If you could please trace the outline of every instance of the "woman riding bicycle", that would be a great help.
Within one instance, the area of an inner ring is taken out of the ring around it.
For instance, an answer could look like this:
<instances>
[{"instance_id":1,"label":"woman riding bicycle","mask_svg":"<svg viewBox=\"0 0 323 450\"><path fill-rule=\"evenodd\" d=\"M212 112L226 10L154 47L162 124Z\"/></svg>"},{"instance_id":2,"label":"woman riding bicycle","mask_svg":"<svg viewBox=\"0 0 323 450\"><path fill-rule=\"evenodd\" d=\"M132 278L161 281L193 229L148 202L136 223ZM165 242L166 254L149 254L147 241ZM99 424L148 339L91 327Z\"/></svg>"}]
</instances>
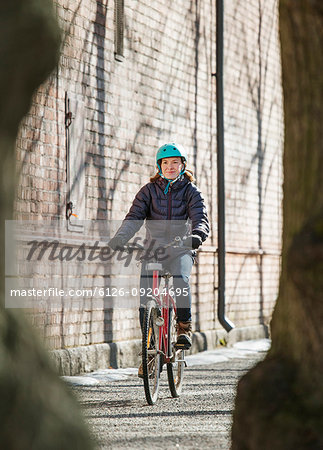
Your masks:
<instances>
[{"instance_id":1,"label":"woman riding bicycle","mask_svg":"<svg viewBox=\"0 0 323 450\"><path fill-rule=\"evenodd\" d=\"M158 172L151 178L149 183L143 186L137 194L130 209L118 231L108 244L114 250L120 249L131 239L146 219L146 238L145 243L147 248L153 242L156 248L165 248L177 235L183 239L184 246L177 248L167 248L167 256L163 255L163 265L173 276L173 285L176 292L177 318L177 344L187 349L191 346L191 320L191 294L189 280L197 249L207 237L209 232L209 226L205 203L199 190L193 183L194 179L191 171L187 170L187 154L182 147L173 143L163 145L158 149L156 159ZM140 284L140 292L147 293L152 286L152 274L146 271L145 264L142 264ZM143 322L144 308L147 301L146 295L141 295L140 318L141 327Z\"/></svg>"}]
</instances>

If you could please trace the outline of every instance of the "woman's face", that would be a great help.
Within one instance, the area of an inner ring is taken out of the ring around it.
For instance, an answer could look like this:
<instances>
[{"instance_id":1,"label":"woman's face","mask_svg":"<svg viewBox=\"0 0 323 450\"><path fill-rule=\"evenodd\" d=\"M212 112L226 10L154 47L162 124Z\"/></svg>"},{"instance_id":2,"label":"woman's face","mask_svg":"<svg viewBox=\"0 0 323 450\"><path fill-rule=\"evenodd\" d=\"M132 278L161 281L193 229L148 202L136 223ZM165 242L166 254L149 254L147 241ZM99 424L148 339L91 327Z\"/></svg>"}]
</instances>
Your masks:
<instances>
[{"instance_id":1,"label":"woman's face","mask_svg":"<svg viewBox=\"0 0 323 450\"><path fill-rule=\"evenodd\" d=\"M172 180L178 177L183 168L183 164L181 158L179 157L169 157L167 158L163 158L160 165L161 167L162 173L167 179L171 179Z\"/></svg>"}]
</instances>

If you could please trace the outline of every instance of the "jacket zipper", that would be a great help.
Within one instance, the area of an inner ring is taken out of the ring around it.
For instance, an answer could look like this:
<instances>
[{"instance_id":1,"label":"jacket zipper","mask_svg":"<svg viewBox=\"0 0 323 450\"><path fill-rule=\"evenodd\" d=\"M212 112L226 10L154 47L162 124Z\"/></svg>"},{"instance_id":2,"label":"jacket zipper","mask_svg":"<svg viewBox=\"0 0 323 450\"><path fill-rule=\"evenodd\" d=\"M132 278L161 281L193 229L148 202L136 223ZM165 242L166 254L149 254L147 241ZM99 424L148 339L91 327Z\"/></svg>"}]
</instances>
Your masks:
<instances>
[{"instance_id":1,"label":"jacket zipper","mask_svg":"<svg viewBox=\"0 0 323 450\"><path fill-rule=\"evenodd\" d=\"M168 207L167 220L171 220L171 188L169 185L168 196Z\"/></svg>"}]
</instances>

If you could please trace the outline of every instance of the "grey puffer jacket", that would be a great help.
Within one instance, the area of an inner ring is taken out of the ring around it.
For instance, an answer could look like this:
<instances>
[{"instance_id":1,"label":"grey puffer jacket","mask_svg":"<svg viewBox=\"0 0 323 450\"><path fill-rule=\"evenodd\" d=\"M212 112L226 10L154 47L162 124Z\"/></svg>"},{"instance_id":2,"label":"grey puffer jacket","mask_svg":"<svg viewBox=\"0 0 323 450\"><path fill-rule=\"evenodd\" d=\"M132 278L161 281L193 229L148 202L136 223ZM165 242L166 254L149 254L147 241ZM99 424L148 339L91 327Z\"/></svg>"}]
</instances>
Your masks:
<instances>
[{"instance_id":1,"label":"grey puffer jacket","mask_svg":"<svg viewBox=\"0 0 323 450\"><path fill-rule=\"evenodd\" d=\"M163 193L168 182L161 177L154 181L143 186L137 194L130 209L116 235L124 237L126 241L130 240L140 228L146 219L146 236L148 243L151 239L155 239L161 243L166 243L172 241L175 236L184 236L190 233L199 235L204 242L209 233L209 224L205 204L201 193L195 185L184 176L170 186L167 194Z\"/></svg>"}]
</instances>

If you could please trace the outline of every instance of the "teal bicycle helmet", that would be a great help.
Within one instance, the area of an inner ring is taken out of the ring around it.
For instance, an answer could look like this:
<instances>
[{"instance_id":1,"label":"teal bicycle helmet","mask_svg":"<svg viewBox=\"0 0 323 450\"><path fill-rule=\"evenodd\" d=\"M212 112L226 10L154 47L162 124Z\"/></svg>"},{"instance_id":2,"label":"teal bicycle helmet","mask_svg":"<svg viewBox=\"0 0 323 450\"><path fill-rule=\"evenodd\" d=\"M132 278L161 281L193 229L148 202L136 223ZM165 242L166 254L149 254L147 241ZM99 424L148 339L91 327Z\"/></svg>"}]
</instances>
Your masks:
<instances>
[{"instance_id":1,"label":"teal bicycle helmet","mask_svg":"<svg viewBox=\"0 0 323 450\"><path fill-rule=\"evenodd\" d=\"M156 157L156 161L158 168L159 166L159 161L164 158L173 157L180 157L185 161L183 162L187 162L187 154L183 147L174 143L170 143L162 146L158 149Z\"/></svg>"}]
</instances>

